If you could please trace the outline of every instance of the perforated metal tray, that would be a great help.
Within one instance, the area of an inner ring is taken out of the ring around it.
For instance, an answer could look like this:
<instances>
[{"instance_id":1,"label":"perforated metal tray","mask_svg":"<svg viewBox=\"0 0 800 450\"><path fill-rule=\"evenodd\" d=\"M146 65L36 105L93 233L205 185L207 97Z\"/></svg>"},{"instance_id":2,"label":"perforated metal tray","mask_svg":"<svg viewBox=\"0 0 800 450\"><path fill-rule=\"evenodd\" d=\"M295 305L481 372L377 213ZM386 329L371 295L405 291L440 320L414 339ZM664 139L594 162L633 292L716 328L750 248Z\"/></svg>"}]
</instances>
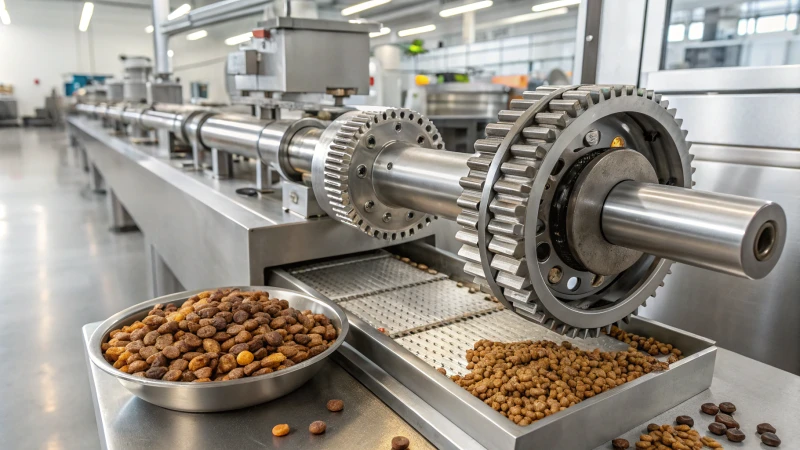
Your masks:
<instances>
[{"instance_id":1,"label":"perforated metal tray","mask_svg":"<svg viewBox=\"0 0 800 450\"><path fill-rule=\"evenodd\" d=\"M443 273L432 275L395 259L391 253L381 250L275 271L270 275L269 282L327 296L346 310L352 328L348 343L389 375L402 383L449 420L487 448L507 449L514 448L593 448L640 423L642 417L652 417L675 406L710 386L716 352L714 342L658 323L635 317L625 328L632 332L657 338L681 348L687 356L663 373L652 373L525 427L515 425L434 369L444 367L448 375L466 374L466 350L482 339L510 342L547 339L559 342L566 340L581 348L609 351L626 349L627 345L605 335L592 339L570 339L537 325L486 299L486 294L470 292ZM452 278L466 280L472 279L459 270L464 265L455 255L447 255L426 244L416 243L398 250L414 257L419 262L436 261L447 268ZM438 441L425 434L440 446L464 447L459 443ZM428 424L428 433L436 433L436 426ZM613 424L598 418L615 417ZM581 434L569 431L570 427L580 428Z\"/></svg>"}]
</instances>

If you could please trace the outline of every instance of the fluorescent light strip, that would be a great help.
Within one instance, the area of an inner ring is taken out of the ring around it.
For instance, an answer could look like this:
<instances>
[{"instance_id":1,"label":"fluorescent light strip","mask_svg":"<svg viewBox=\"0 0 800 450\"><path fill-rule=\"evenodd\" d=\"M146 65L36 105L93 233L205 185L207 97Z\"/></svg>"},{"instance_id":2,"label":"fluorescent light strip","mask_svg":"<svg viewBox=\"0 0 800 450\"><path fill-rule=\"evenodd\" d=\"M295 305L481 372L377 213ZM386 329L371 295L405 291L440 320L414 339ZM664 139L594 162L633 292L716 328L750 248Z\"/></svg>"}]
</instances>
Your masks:
<instances>
[{"instance_id":1,"label":"fluorescent light strip","mask_svg":"<svg viewBox=\"0 0 800 450\"><path fill-rule=\"evenodd\" d=\"M1 22L5 25L10 25L11 21L10 16L7 10L3 9L1 10L0 11L0 22Z\"/></svg>"},{"instance_id":2,"label":"fluorescent light strip","mask_svg":"<svg viewBox=\"0 0 800 450\"><path fill-rule=\"evenodd\" d=\"M347 16L361 12L374 7L389 3L392 0L369 0L364 2L345 8L341 11L341 15Z\"/></svg>"},{"instance_id":3,"label":"fluorescent light strip","mask_svg":"<svg viewBox=\"0 0 800 450\"><path fill-rule=\"evenodd\" d=\"M152 25L150 25L145 28L145 32L149 34L154 32L154 26Z\"/></svg>"},{"instance_id":4,"label":"fluorescent light strip","mask_svg":"<svg viewBox=\"0 0 800 450\"><path fill-rule=\"evenodd\" d=\"M186 36L187 40L188 40L192 41L201 39L207 36L208 34L206 30L201 30L191 33Z\"/></svg>"},{"instance_id":5,"label":"fluorescent light strip","mask_svg":"<svg viewBox=\"0 0 800 450\"><path fill-rule=\"evenodd\" d=\"M79 30L82 32L86 32L89 26L92 17L94 6L93 2L85 2L83 8L79 24Z\"/></svg>"},{"instance_id":6,"label":"fluorescent light strip","mask_svg":"<svg viewBox=\"0 0 800 450\"><path fill-rule=\"evenodd\" d=\"M580 4L581 0L558 0L550 2L540 4L532 6L532 11L536 12L540 12L554 9L564 7L572 6Z\"/></svg>"},{"instance_id":7,"label":"fluorescent light strip","mask_svg":"<svg viewBox=\"0 0 800 450\"><path fill-rule=\"evenodd\" d=\"M436 26L432 24L428 25L399 31L398 34L399 37L404 37L413 35L420 34L436 30Z\"/></svg>"},{"instance_id":8,"label":"fluorescent light strip","mask_svg":"<svg viewBox=\"0 0 800 450\"><path fill-rule=\"evenodd\" d=\"M373 38L386 35L390 33L391 29L387 27L383 27L377 32L373 32L369 33L369 38Z\"/></svg>"},{"instance_id":9,"label":"fluorescent light strip","mask_svg":"<svg viewBox=\"0 0 800 450\"><path fill-rule=\"evenodd\" d=\"M191 9L191 5L187 4L183 4L167 15L167 20L173 20L188 14Z\"/></svg>"},{"instance_id":10,"label":"fluorescent light strip","mask_svg":"<svg viewBox=\"0 0 800 450\"><path fill-rule=\"evenodd\" d=\"M251 37L252 39L253 33L250 32L238 35L225 39L225 44L230 46L240 44L249 41Z\"/></svg>"},{"instance_id":11,"label":"fluorescent light strip","mask_svg":"<svg viewBox=\"0 0 800 450\"><path fill-rule=\"evenodd\" d=\"M473 11L490 7L493 5L493 1L488 0L484 1L480 1L456 7L443 10L438 13L442 17L449 17Z\"/></svg>"},{"instance_id":12,"label":"fluorescent light strip","mask_svg":"<svg viewBox=\"0 0 800 450\"><path fill-rule=\"evenodd\" d=\"M507 25L531 21L566 14L568 13L568 9L565 7L559 9L544 11L546 12L531 13L515 16L489 23L479 25L477 28L482 29L491 27Z\"/></svg>"}]
</instances>

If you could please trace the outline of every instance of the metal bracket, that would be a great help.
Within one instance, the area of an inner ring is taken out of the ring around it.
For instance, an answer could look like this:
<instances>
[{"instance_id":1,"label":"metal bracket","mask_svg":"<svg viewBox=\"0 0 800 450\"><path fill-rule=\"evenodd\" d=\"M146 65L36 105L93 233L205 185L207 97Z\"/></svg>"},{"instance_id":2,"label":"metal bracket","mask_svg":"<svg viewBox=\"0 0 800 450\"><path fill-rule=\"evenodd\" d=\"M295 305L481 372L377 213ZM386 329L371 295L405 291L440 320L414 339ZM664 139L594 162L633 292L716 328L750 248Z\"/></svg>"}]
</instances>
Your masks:
<instances>
[{"instance_id":1,"label":"metal bracket","mask_svg":"<svg viewBox=\"0 0 800 450\"><path fill-rule=\"evenodd\" d=\"M320 207L316 200L313 190L308 186L283 180L282 183L282 193L283 207L285 211L290 211L305 218L325 216L325 212Z\"/></svg>"}]
</instances>

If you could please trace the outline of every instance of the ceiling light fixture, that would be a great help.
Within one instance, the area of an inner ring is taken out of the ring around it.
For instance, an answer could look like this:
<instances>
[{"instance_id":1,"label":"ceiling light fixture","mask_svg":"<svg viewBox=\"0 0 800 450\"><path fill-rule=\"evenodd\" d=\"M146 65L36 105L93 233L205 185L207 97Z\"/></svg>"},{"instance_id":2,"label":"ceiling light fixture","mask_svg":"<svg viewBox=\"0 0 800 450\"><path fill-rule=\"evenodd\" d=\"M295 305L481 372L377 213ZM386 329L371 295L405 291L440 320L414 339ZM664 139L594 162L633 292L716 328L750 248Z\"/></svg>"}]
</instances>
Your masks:
<instances>
[{"instance_id":1,"label":"ceiling light fixture","mask_svg":"<svg viewBox=\"0 0 800 450\"><path fill-rule=\"evenodd\" d=\"M178 18L188 14L191 9L191 5L187 4L183 4L167 15L167 19L171 21Z\"/></svg>"},{"instance_id":2,"label":"ceiling light fixture","mask_svg":"<svg viewBox=\"0 0 800 450\"><path fill-rule=\"evenodd\" d=\"M370 0L342 9L341 15L346 16L352 15L374 7L389 3L392 0Z\"/></svg>"},{"instance_id":3,"label":"ceiling light fixture","mask_svg":"<svg viewBox=\"0 0 800 450\"><path fill-rule=\"evenodd\" d=\"M581 0L558 0L550 2L539 4L532 7L532 12L540 12L564 7L573 6L580 4Z\"/></svg>"},{"instance_id":4,"label":"ceiling light fixture","mask_svg":"<svg viewBox=\"0 0 800 450\"><path fill-rule=\"evenodd\" d=\"M479 24L476 28L479 29L484 29L526 22L561 15L567 14L569 10L565 7L556 9L543 12L531 13L505 18L497 21Z\"/></svg>"},{"instance_id":5,"label":"ceiling light fixture","mask_svg":"<svg viewBox=\"0 0 800 450\"><path fill-rule=\"evenodd\" d=\"M208 34L206 30L199 30L191 33L186 36L187 40L188 40L192 41L201 39L207 36L208 36Z\"/></svg>"},{"instance_id":6,"label":"ceiling light fixture","mask_svg":"<svg viewBox=\"0 0 800 450\"><path fill-rule=\"evenodd\" d=\"M377 32L373 32L369 33L369 38L373 38L386 35L390 33L391 29L387 27L383 27Z\"/></svg>"},{"instance_id":7,"label":"ceiling light fixture","mask_svg":"<svg viewBox=\"0 0 800 450\"><path fill-rule=\"evenodd\" d=\"M432 24L427 25L409 29L399 31L398 34L399 37L404 37L424 33L436 30L436 26Z\"/></svg>"},{"instance_id":8,"label":"ceiling light fixture","mask_svg":"<svg viewBox=\"0 0 800 450\"><path fill-rule=\"evenodd\" d=\"M231 46L243 43L248 41L252 38L253 34L252 32L248 32L240 35L238 35L225 39L225 44Z\"/></svg>"},{"instance_id":9,"label":"ceiling light fixture","mask_svg":"<svg viewBox=\"0 0 800 450\"><path fill-rule=\"evenodd\" d=\"M82 32L86 32L89 26L92 17L94 6L93 2L85 2L82 11L79 23L79 30Z\"/></svg>"},{"instance_id":10,"label":"ceiling light fixture","mask_svg":"<svg viewBox=\"0 0 800 450\"><path fill-rule=\"evenodd\" d=\"M473 11L490 7L493 5L493 1L487 0L485 1L480 1L473 3L467 4L460 6L446 9L439 12L440 17L449 17Z\"/></svg>"}]
</instances>

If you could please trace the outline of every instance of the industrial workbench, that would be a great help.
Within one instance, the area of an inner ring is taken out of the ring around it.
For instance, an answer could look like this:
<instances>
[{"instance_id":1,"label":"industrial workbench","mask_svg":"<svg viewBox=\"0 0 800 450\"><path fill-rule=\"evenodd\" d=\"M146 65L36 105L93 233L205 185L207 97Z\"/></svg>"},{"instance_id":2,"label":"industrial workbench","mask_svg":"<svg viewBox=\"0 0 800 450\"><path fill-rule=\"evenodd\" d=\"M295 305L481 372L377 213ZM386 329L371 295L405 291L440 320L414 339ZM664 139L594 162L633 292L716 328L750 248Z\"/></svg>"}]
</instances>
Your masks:
<instances>
[{"instance_id":1,"label":"industrial workbench","mask_svg":"<svg viewBox=\"0 0 800 450\"><path fill-rule=\"evenodd\" d=\"M89 364L89 377L101 443L107 449L149 448L154 449L195 448L241 448L264 447L293 448L386 448L393 436L402 435L410 439L412 449L434 448L425 438L334 361L329 361L324 369L304 387L276 401L242 410L220 413L196 414L166 410L139 400L122 387L114 378ZM718 440L727 449L766 449L754 429L758 423L768 422L777 428L783 449L800 449L800 377L723 349L719 349L711 388L654 418L643 418L641 425L620 436L630 441L633 446L649 423L672 423L677 415L691 415L695 421L695 429ZM729 400L738 406L735 415L747 437L743 443L732 443L707 431L707 426L714 419L699 412L700 404L708 402L718 403ZM314 436L307 432L307 426L314 420L325 420L329 427L324 435ZM342 398L346 406L342 413L329 413L323 405L330 398ZM289 423L293 431L288 437L276 438L271 435L271 428L278 423ZM585 427L602 427L613 421L614 417L600 417ZM89 338L99 323L92 323L83 327L84 342L88 344ZM482 448L474 441L465 441L465 448ZM612 448L609 442L595 450Z\"/></svg>"}]
</instances>

